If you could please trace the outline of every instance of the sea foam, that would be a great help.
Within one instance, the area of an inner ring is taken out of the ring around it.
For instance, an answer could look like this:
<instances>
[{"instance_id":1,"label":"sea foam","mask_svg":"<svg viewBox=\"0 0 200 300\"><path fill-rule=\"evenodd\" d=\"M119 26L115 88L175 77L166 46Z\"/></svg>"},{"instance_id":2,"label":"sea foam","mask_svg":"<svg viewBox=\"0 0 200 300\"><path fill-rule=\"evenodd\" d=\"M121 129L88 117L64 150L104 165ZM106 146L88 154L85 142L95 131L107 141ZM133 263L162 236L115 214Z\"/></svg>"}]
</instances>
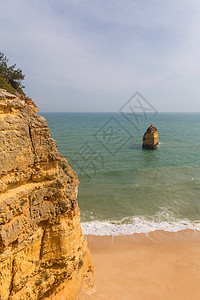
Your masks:
<instances>
[{"instance_id":1,"label":"sea foam","mask_svg":"<svg viewBox=\"0 0 200 300\"><path fill-rule=\"evenodd\" d=\"M152 231L159 230L167 231L171 232L175 232L187 229L200 230L200 221L196 221L192 222L186 219L173 222L161 222L149 221L142 217L134 217L130 223L124 223L124 221L119 222L113 221L114 222L104 221L100 221L82 222L81 224L84 236L89 234L101 236L110 235L114 236L123 235L130 235L136 233L148 233Z\"/></svg>"}]
</instances>

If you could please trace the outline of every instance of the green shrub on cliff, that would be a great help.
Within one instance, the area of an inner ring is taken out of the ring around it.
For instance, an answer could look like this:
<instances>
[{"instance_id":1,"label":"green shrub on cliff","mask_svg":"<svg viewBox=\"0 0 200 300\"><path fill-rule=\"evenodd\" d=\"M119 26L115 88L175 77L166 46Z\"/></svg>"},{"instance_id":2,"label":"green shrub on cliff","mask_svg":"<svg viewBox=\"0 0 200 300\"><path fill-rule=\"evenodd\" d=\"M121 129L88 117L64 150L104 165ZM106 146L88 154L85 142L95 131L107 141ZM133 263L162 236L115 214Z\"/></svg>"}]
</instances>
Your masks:
<instances>
[{"instance_id":1,"label":"green shrub on cliff","mask_svg":"<svg viewBox=\"0 0 200 300\"><path fill-rule=\"evenodd\" d=\"M16 92L16 91L9 83L3 75L3 74L0 73L0 88L4 89L9 92L15 94Z\"/></svg>"},{"instance_id":2,"label":"green shrub on cliff","mask_svg":"<svg viewBox=\"0 0 200 300\"><path fill-rule=\"evenodd\" d=\"M12 65L13 66L8 66L8 60L4 53L0 52L0 88L6 89L9 92L13 93L17 92L21 94L25 94L24 93L22 89L25 87L20 83L24 80L25 76L25 75L22 74L22 70L18 68L16 70L16 64Z\"/></svg>"}]
</instances>

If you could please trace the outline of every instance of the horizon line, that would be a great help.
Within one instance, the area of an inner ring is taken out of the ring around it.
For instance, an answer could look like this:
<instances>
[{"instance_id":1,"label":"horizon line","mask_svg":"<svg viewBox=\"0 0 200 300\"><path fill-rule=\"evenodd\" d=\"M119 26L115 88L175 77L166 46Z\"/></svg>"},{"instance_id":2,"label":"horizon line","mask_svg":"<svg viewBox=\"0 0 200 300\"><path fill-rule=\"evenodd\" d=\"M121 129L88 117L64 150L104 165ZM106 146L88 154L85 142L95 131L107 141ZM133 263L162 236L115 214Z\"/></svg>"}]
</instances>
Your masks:
<instances>
[{"instance_id":1,"label":"horizon line","mask_svg":"<svg viewBox=\"0 0 200 300\"><path fill-rule=\"evenodd\" d=\"M90 112L86 111L81 112L83 111L38 111L38 113L114 113L123 114L120 112L113 112L99 111L101 112L94 111ZM157 112L157 114L162 113L200 113L200 111L196 112L194 111L170 111L164 112L166 111L159 111L161 112ZM154 112L146 112L146 114L154 114ZM131 112L123 112L125 113L132 114ZM139 113L141 112L137 112L135 113Z\"/></svg>"}]
</instances>

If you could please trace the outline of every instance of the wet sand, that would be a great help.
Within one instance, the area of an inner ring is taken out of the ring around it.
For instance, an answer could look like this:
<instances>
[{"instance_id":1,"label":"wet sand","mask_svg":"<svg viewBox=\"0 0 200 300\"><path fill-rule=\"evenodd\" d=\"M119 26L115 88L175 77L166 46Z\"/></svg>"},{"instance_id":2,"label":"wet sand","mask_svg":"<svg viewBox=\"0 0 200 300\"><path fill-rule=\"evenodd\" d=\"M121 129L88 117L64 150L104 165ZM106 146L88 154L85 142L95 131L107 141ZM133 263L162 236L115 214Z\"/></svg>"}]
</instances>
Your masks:
<instances>
[{"instance_id":1,"label":"wet sand","mask_svg":"<svg viewBox=\"0 0 200 300\"><path fill-rule=\"evenodd\" d=\"M120 236L116 237L108 236L87 236L88 244L91 252L95 267L95 281L94 288L88 291L84 289L84 283L75 300L96 300L101 299L112 300L141 300L145 299L150 300L164 299L173 300L200 300L200 231L186 230L175 233L157 231L146 234L136 234L129 236Z\"/></svg>"}]
</instances>

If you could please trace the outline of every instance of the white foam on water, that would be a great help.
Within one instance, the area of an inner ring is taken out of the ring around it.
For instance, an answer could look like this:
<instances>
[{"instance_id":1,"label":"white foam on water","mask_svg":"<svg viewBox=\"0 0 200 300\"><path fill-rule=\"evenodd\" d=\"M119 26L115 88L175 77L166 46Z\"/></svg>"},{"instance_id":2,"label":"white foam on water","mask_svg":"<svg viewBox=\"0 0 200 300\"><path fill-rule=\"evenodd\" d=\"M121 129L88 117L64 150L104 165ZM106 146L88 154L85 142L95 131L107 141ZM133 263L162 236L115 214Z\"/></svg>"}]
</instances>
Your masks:
<instances>
[{"instance_id":1,"label":"white foam on water","mask_svg":"<svg viewBox=\"0 0 200 300\"><path fill-rule=\"evenodd\" d=\"M109 235L115 236L122 235L130 235L136 233L148 233L152 231L159 230L167 231L171 232L175 232L187 229L200 230L200 221L190 222L188 219L170 222L165 221L163 222L156 222L147 220L142 217L133 217L131 222L125 224L124 221L118 222L100 221L82 222L81 224L84 236L89 234L94 235L102 236Z\"/></svg>"}]
</instances>

